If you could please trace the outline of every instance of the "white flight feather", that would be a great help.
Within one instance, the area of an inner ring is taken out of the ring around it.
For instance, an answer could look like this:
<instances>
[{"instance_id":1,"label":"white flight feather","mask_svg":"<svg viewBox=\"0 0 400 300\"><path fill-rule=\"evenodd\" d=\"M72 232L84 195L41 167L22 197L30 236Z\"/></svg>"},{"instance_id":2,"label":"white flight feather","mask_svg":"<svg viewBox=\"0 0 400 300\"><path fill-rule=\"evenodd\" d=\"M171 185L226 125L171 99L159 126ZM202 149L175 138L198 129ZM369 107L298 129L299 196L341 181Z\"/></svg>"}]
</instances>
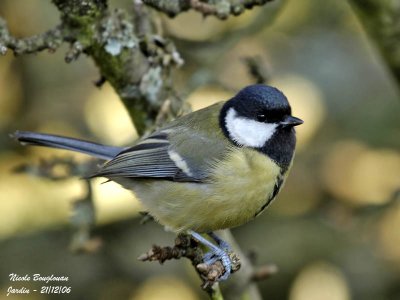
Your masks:
<instances>
[{"instance_id":1,"label":"white flight feather","mask_svg":"<svg viewBox=\"0 0 400 300\"><path fill-rule=\"evenodd\" d=\"M168 150L168 154L170 158L175 164L176 166L189 176L193 176L193 175L185 160L176 152L172 150Z\"/></svg>"}]
</instances>

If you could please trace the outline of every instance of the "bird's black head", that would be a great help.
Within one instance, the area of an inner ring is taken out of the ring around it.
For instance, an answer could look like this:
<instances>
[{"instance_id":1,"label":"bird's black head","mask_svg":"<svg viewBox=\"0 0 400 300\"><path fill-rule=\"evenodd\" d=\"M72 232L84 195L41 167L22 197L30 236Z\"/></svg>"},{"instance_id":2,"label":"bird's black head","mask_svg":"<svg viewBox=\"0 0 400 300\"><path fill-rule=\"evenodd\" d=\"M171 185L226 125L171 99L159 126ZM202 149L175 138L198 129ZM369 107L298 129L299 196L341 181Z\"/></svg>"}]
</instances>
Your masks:
<instances>
[{"instance_id":1,"label":"bird's black head","mask_svg":"<svg viewBox=\"0 0 400 300\"><path fill-rule=\"evenodd\" d=\"M236 110L237 116L264 123L275 123L277 124L285 122L285 118L291 115L291 107L285 95L279 90L273 87L261 84L256 84L243 88L235 97L228 101L228 105ZM293 126L301 124L299 119L298 122L293 123Z\"/></svg>"},{"instance_id":2,"label":"bird's black head","mask_svg":"<svg viewBox=\"0 0 400 300\"><path fill-rule=\"evenodd\" d=\"M235 96L224 104L220 114L220 125L224 133L232 142L238 146L243 146L257 149L266 154L283 166L289 166L292 157L295 145L295 133L293 127L302 124L303 121L291 115L291 108L287 99L283 93L277 89L273 87L261 84L256 84L244 88Z\"/></svg>"}]
</instances>

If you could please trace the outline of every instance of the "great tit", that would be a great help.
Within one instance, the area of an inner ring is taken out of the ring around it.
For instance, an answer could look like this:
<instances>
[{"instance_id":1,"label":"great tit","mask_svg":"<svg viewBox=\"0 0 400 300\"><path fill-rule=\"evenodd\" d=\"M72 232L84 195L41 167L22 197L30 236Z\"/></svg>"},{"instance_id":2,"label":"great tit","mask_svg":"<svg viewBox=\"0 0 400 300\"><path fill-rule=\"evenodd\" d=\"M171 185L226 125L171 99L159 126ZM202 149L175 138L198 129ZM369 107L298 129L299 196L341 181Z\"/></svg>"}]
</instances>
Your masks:
<instances>
[{"instance_id":1,"label":"great tit","mask_svg":"<svg viewBox=\"0 0 400 300\"><path fill-rule=\"evenodd\" d=\"M244 88L230 100L217 103L179 118L128 148L113 147L71 138L23 131L16 131L14 137L23 144L52 147L82 152L108 161L91 177L105 177L120 184L127 189L132 190L151 216L161 224L176 232L186 232L211 249L204 262L211 263L217 259L221 260L225 268L223 279L228 277L231 266L226 244L211 232L216 230L230 228L246 223L261 213L277 195L285 180L292 163L296 141L294 126L302 124L302 120L291 115L291 106L282 92L271 86L256 84ZM204 238L198 233L208 233L217 242L217 246Z\"/></svg>"}]
</instances>

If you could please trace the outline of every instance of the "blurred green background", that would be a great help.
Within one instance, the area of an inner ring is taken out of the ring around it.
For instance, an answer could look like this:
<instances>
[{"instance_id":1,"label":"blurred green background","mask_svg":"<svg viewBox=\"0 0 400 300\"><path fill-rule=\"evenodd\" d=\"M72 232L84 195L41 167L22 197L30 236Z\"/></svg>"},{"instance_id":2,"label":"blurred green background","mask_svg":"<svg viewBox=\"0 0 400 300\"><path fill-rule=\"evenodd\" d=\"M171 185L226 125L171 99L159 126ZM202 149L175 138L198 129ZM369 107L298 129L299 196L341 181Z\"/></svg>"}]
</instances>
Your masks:
<instances>
[{"instance_id":1,"label":"blurred green background","mask_svg":"<svg viewBox=\"0 0 400 300\"><path fill-rule=\"evenodd\" d=\"M400 299L400 201L392 201L400 187L400 122L399 89L371 40L367 36L347 1L288 0L273 2L227 21L205 18L194 12L183 13L174 19L162 18L164 30L174 41L186 64L174 73L175 89L197 109L231 96L242 87L253 82L244 61L245 57L255 57L269 74L270 83L283 91L291 102L294 114L306 122L298 128L298 145L294 166L285 187L274 204L256 220L233 231L243 250L255 254L256 264L275 263L280 270L275 276L258 284L264 298L297 300ZM18 129L73 136L116 145L124 145L134 141L137 135L127 114L113 91L107 84L98 90L93 83L100 76L92 61L82 55L76 63L64 64L65 45L55 53L43 53L15 58L10 51L0 61L0 299L55 299L60 296L35 294L5 297L8 287L38 288L38 284L9 282L9 273L69 276L73 299L206 299L196 274L188 261L170 261L163 264L138 262L136 258L156 243L160 245L172 244L174 236L155 223L140 225L140 205L129 192L112 183L101 184L104 180L96 180L94 187L97 226L93 233L94 254L73 254L68 250L73 232L69 222L73 201L84 196L85 184L77 178L55 182L11 171L18 165L56 156L69 156L81 162L88 158L82 155L42 148L23 148L8 137L10 133ZM0 15L6 19L13 34L18 37L30 36L45 31L58 23L58 12L49 1L1 0ZM131 2L113 0L111 6L130 8ZM270 10L279 9L273 20Z\"/></svg>"}]
</instances>

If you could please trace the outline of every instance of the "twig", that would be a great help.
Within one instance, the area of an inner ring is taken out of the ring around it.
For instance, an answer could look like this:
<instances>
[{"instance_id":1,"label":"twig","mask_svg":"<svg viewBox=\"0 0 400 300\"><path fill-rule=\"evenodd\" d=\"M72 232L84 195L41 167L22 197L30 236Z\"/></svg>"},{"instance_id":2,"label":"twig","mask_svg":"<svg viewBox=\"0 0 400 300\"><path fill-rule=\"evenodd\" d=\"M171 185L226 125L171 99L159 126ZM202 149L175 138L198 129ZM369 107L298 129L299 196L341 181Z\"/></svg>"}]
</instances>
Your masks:
<instances>
[{"instance_id":1,"label":"twig","mask_svg":"<svg viewBox=\"0 0 400 300\"><path fill-rule=\"evenodd\" d=\"M273 0L245 0L241 1L233 0L222 0L218 1L204 0L205 1L197 0L143 0L143 3L152 7L166 14L171 17L174 17L180 13L184 12L190 9L193 9L201 13L205 16L213 15L220 19L225 19L232 15L237 16L243 13L246 9L250 9L255 6L260 6Z\"/></svg>"},{"instance_id":2,"label":"twig","mask_svg":"<svg viewBox=\"0 0 400 300\"><path fill-rule=\"evenodd\" d=\"M212 15L216 15L218 18L225 19L229 16L229 3L226 1L221 1L221 3L226 5L221 6L224 8L218 10L216 5L215 4L211 4L204 2L199 1L201 0L190 0L190 7L195 10L202 13L205 16Z\"/></svg>"},{"instance_id":3,"label":"twig","mask_svg":"<svg viewBox=\"0 0 400 300\"><path fill-rule=\"evenodd\" d=\"M13 171L17 173L26 173L35 176L53 180L64 180L69 178L72 176L78 176L80 177L87 176L94 173L94 172L98 167L98 160L94 159L85 161L84 163L78 163L71 157L55 157L48 159L40 159L37 164L28 164L24 163L16 166Z\"/></svg>"},{"instance_id":4,"label":"twig","mask_svg":"<svg viewBox=\"0 0 400 300\"><path fill-rule=\"evenodd\" d=\"M210 294L214 293L213 287L217 282L218 280L225 272L224 266L219 260L210 265L204 264L203 259L204 253L197 241L191 238L191 236L185 234L181 234L176 238L174 247L165 246L167 247L162 247L155 245L146 253L139 256L138 259L142 261L159 261L162 265L166 260L177 259L184 257L188 258L196 269L203 281L202 288ZM240 261L236 254L230 252L230 256L232 263L232 272L236 272L240 267Z\"/></svg>"},{"instance_id":5,"label":"twig","mask_svg":"<svg viewBox=\"0 0 400 300\"><path fill-rule=\"evenodd\" d=\"M246 65L251 76L255 79L256 83L267 83L269 79L268 72L268 71L265 67L261 57L257 56L255 57L247 57L243 58L243 60Z\"/></svg>"},{"instance_id":6,"label":"twig","mask_svg":"<svg viewBox=\"0 0 400 300\"><path fill-rule=\"evenodd\" d=\"M66 53L65 58L65 62L68 63L69 63L78 59L80 55L84 50L84 48L80 41L76 41L72 43L70 48L68 52Z\"/></svg>"},{"instance_id":7,"label":"twig","mask_svg":"<svg viewBox=\"0 0 400 300\"><path fill-rule=\"evenodd\" d=\"M269 278L278 272L278 267L274 264L266 264L268 265L264 265L257 268L252 275L251 274L250 280L256 282L265 280Z\"/></svg>"},{"instance_id":8,"label":"twig","mask_svg":"<svg viewBox=\"0 0 400 300\"><path fill-rule=\"evenodd\" d=\"M107 80L106 79L103 75L100 75L100 78L94 81L94 85L99 88L100 88L105 84Z\"/></svg>"},{"instance_id":9,"label":"twig","mask_svg":"<svg viewBox=\"0 0 400 300\"><path fill-rule=\"evenodd\" d=\"M19 39L14 37L9 33L6 21L0 17L0 54L5 55L7 51L7 49L11 49L15 55L28 54L36 53L47 49L52 52L53 52L64 42L61 26L57 26L53 29L41 34L30 37L24 38Z\"/></svg>"},{"instance_id":10,"label":"twig","mask_svg":"<svg viewBox=\"0 0 400 300\"><path fill-rule=\"evenodd\" d=\"M101 247L102 243L102 239L98 237L91 237L91 231L95 225L95 208L93 198L93 194L90 180L85 180L87 191L86 195L81 199L76 200L73 204L72 214L70 218L70 222L73 228L74 228L74 232L70 244L70 251L75 252L92 253L97 251Z\"/></svg>"}]
</instances>

